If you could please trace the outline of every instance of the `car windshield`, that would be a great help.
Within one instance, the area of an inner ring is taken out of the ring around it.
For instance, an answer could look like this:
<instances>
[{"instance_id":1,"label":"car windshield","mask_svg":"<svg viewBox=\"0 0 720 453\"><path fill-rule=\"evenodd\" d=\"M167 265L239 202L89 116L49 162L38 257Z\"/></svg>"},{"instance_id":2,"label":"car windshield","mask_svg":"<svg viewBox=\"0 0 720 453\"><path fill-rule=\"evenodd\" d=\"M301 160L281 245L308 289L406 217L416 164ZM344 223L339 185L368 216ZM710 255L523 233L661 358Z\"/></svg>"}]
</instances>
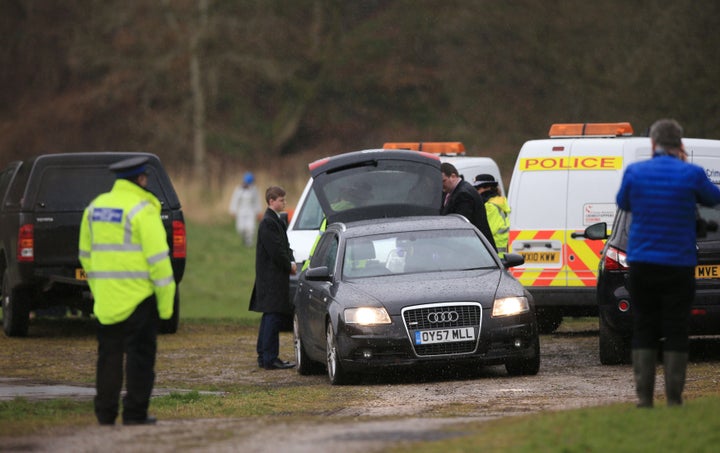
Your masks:
<instances>
[{"instance_id":1,"label":"car windshield","mask_svg":"<svg viewBox=\"0 0 720 453\"><path fill-rule=\"evenodd\" d=\"M494 258L474 231L473 230L430 230L368 236L348 239L346 243L343 265L343 278L349 279L367 277L428 272L469 270L474 269L498 267Z\"/></svg>"}]
</instances>

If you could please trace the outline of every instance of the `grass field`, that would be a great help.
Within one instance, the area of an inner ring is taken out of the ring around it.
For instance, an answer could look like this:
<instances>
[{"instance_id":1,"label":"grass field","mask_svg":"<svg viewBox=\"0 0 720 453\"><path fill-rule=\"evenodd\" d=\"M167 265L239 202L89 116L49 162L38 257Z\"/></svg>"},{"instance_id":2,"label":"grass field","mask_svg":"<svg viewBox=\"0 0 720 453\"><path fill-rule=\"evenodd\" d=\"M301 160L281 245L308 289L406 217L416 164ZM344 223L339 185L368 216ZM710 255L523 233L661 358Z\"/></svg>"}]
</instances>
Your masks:
<instances>
[{"instance_id":1,"label":"grass field","mask_svg":"<svg viewBox=\"0 0 720 453\"><path fill-rule=\"evenodd\" d=\"M188 222L187 229L187 242L188 246L186 268L183 280L180 286L181 296L181 319L225 319L251 321L259 319L259 313L247 311L254 280L255 247L245 247L240 237L236 234L232 222L228 222L216 225L204 225Z\"/></svg>"}]
</instances>

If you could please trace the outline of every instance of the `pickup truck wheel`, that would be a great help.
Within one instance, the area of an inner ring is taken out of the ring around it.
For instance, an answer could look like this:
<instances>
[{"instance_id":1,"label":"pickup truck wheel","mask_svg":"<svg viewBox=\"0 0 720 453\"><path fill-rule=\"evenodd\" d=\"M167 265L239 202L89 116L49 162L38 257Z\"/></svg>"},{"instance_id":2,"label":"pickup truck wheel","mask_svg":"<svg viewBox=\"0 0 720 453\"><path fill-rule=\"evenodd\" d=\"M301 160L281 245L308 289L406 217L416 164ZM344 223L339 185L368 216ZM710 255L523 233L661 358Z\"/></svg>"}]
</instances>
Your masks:
<instances>
[{"instance_id":1,"label":"pickup truck wheel","mask_svg":"<svg viewBox=\"0 0 720 453\"><path fill-rule=\"evenodd\" d=\"M179 325L179 312L180 308L179 303L180 296L179 295L179 285L177 285L175 293L173 307L173 314L171 318L167 320L160 320L159 329L158 329L160 334L173 334L177 332Z\"/></svg>"},{"instance_id":2,"label":"pickup truck wheel","mask_svg":"<svg viewBox=\"0 0 720 453\"><path fill-rule=\"evenodd\" d=\"M9 286L9 279L6 271L3 277L1 294L2 300L3 324L3 330L7 336L16 337L22 337L27 336L29 325L29 317L30 313L29 304L29 294L27 290L17 289L11 289Z\"/></svg>"}]
</instances>

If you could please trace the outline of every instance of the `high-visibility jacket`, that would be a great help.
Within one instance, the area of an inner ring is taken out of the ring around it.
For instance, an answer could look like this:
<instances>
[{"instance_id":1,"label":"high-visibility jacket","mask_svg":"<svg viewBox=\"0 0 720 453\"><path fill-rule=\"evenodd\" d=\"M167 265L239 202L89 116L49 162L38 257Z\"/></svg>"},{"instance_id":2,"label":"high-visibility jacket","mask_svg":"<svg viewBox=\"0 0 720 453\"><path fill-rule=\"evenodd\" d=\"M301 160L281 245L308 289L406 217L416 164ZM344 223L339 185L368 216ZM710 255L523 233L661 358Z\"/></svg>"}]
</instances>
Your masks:
<instances>
[{"instance_id":1,"label":"high-visibility jacket","mask_svg":"<svg viewBox=\"0 0 720 453\"><path fill-rule=\"evenodd\" d=\"M80 231L79 246L79 259L88 277L88 282L94 298L94 313L101 324L115 324L126 320L143 300L155 293L160 319L169 319L173 313L173 304L176 286L170 259L166 233L160 217L161 206L159 200L150 192L128 180L117 179L111 191L100 195L92 201L83 214Z\"/></svg>"},{"instance_id":2,"label":"high-visibility jacket","mask_svg":"<svg viewBox=\"0 0 720 453\"><path fill-rule=\"evenodd\" d=\"M487 200L485 204L488 222L491 231L497 248L498 254L502 257L507 252L510 223L509 215L511 210L506 198L501 196L496 196Z\"/></svg>"}]
</instances>

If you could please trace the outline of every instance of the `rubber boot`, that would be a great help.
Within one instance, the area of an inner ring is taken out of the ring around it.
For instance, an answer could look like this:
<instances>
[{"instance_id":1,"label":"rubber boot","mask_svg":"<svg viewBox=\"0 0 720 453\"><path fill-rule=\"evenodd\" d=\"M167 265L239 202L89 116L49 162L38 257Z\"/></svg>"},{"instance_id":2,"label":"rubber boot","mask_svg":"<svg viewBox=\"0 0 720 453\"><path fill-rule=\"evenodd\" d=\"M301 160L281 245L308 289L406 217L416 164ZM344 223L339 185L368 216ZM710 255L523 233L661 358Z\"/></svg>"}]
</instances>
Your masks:
<instances>
[{"instance_id":1,"label":"rubber boot","mask_svg":"<svg viewBox=\"0 0 720 453\"><path fill-rule=\"evenodd\" d=\"M688 358L688 352L667 351L663 353L663 363L665 378L665 389L668 406L677 406L682 405L682 395L686 378L686 373Z\"/></svg>"},{"instance_id":2,"label":"rubber boot","mask_svg":"<svg viewBox=\"0 0 720 453\"><path fill-rule=\"evenodd\" d=\"M657 351L653 349L632 349L632 359L634 376L636 388L636 393L639 401L637 405L638 408L653 408L653 403L655 380Z\"/></svg>"}]
</instances>

